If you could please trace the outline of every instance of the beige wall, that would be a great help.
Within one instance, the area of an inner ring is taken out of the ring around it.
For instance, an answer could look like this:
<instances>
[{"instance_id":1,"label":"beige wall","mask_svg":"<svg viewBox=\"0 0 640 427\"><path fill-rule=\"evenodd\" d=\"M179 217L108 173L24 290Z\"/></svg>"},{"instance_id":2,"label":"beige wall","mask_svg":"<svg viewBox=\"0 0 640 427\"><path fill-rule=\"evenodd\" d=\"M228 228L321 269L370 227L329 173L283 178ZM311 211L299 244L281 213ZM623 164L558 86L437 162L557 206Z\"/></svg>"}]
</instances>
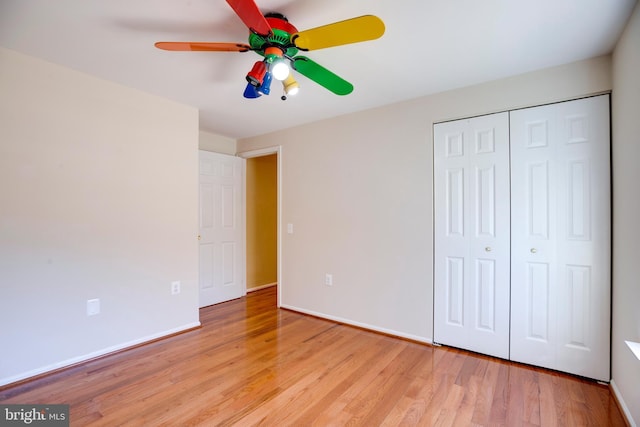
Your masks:
<instances>
[{"instance_id":1,"label":"beige wall","mask_svg":"<svg viewBox=\"0 0 640 427\"><path fill-rule=\"evenodd\" d=\"M262 136L238 141L238 152L282 145L282 222L294 224L294 234L282 234L281 302L282 306L427 342L432 340L433 252L432 181L432 127L434 122L563 100L611 90L610 56L593 59L340 117ZM333 274L333 287L325 286L325 273Z\"/></svg>"},{"instance_id":2,"label":"beige wall","mask_svg":"<svg viewBox=\"0 0 640 427\"><path fill-rule=\"evenodd\" d=\"M640 360L636 359L623 341L627 340L640 342L640 265L639 261L640 247L640 193L638 189L640 178L640 83L640 6L636 5L633 15L613 54L612 132L613 138L612 157L613 169L613 319L612 342L612 369L613 383L623 398L636 425L640 425Z\"/></svg>"},{"instance_id":3,"label":"beige wall","mask_svg":"<svg viewBox=\"0 0 640 427\"><path fill-rule=\"evenodd\" d=\"M198 110L0 48L0 307L0 385L190 327L199 325L198 300L197 196ZM86 300L100 298L102 313L91 317L86 316ZM170 292L171 281L181 281L182 293L173 297Z\"/></svg>"},{"instance_id":4,"label":"beige wall","mask_svg":"<svg viewBox=\"0 0 640 427\"><path fill-rule=\"evenodd\" d=\"M248 289L265 285L277 283L277 154L267 156L248 158L246 165L246 220L247 254L246 262L247 284Z\"/></svg>"},{"instance_id":5,"label":"beige wall","mask_svg":"<svg viewBox=\"0 0 640 427\"><path fill-rule=\"evenodd\" d=\"M215 152L223 154L234 155L236 154L236 140L209 132L201 131L199 133L199 149L206 151Z\"/></svg>"}]
</instances>

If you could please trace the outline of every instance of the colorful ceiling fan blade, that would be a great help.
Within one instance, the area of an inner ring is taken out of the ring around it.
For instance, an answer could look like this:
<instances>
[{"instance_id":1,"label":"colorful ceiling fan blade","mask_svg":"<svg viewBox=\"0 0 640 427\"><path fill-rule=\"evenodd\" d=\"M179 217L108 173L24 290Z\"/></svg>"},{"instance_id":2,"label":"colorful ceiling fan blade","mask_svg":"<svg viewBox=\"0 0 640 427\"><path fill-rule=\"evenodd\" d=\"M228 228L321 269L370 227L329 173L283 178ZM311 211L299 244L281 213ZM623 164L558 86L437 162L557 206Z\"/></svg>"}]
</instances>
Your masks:
<instances>
[{"instance_id":1,"label":"colorful ceiling fan blade","mask_svg":"<svg viewBox=\"0 0 640 427\"><path fill-rule=\"evenodd\" d=\"M381 19L372 15L366 15L334 23L299 32L291 36L291 40L298 49L305 50L314 50L377 39L383 35L385 31L385 25Z\"/></svg>"},{"instance_id":2,"label":"colorful ceiling fan blade","mask_svg":"<svg viewBox=\"0 0 640 427\"><path fill-rule=\"evenodd\" d=\"M250 46L245 44L235 43L213 42L159 42L155 43L156 48L172 51L230 51L245 52L251 50Z\"/></svg>"},{"instance_id":3,"label":"colorful ceiling fan blade","mask_svg":"<svg viewBox=\"0 0 640 427\"><path fill-rule=\"evenodd\" d=\"M308 58L303 56L298 56L292 59L292 67L301 74L329 90L338 95L349 95L353 90L353 85L315 62Z\"/></svg>"},{"instance_id":4,"label":"colorful ceiling fan blade","mask_svg":"<svg viewBox=\"0 0 640 427\"><path fill-rule=\"evenodd\" d=\"M272 34L271 27L253 0L226 0L227 2L248 28L253 32L259 35L264 36Z\"/></svg>"}]
</instances>

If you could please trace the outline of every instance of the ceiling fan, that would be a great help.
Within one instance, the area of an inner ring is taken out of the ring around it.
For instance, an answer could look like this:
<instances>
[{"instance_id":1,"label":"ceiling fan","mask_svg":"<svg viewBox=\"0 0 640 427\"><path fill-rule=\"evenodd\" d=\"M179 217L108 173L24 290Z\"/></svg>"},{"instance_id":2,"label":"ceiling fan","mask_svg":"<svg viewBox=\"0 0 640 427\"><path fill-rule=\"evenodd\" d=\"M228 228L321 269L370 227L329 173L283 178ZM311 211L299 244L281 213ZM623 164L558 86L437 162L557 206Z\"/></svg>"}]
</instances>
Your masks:
<instances>
[{"instance_id":1,"label":"ceiling fan","mask_svg":"<svg viewBox=\"0 0 640 427\"><path fill-rule=\"evenodd\" d=\"M302 31L293 26L284 15L277 13L262 14L254 0L226 0L250 31L249 44L220 42L156 42L155 47L172 51L209 51L242 52L253 51L265 58L256 62L246 76L247 84L244 94L244 98L256 98L270 93L271 80L275 79L282 81L284 91L283 100L299 91L299 85L290 71L289 67L337 95L348 95L354 90L352 84L305 56L298 55L298 51L309 51L353 43L377 39L383 35L385 30L384 23L376 16L366 15Z\"/></svg>"}]
</instances>

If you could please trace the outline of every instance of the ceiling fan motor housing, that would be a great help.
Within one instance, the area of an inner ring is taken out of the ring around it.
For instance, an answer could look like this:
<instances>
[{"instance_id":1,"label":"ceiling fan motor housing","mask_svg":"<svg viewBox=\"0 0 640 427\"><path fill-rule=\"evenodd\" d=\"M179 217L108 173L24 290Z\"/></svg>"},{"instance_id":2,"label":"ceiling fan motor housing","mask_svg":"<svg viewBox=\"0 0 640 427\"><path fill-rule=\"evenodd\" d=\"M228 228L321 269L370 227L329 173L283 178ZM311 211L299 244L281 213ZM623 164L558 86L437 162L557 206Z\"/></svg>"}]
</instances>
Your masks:
<instances>
[{"instance_id":1,"label":"ceiling fan motor housing","mask_svg":"<svg viewBox=\"0 0 640 427\"><path fill-rule=\"evenodd\" d=\"M268 13L264 15L272 30L272 34L265 37L251 32L249 38L249 43L252 49L256 51L259 55L266 56L264 51L271 47L276 47L280 49L285 56L292 57L298 53L298 49L291 43L291 35L298 32L297 28L288 22L287 18L283 15L278 13Z\"/></svg>"}]
</instances>

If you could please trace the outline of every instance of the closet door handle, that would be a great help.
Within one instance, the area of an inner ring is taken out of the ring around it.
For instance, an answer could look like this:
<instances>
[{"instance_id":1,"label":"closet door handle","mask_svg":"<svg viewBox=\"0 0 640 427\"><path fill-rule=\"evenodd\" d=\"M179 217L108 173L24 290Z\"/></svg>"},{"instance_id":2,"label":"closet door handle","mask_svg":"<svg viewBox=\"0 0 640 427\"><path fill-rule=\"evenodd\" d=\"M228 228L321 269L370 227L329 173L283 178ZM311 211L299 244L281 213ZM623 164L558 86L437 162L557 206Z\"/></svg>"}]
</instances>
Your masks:
<instances>
[{"instance_id":1,"label":"closet door handle","mask_svg":"<svg viewBox=\"0 0 640 427\"><path fill-rule=\"evenodd\" d=\"M532 248L531 247L530 252L534 254L537 253L537 249L536 248Z\"/></svg>"},{"instance_id":2,"label":"closet door handle","mask_svg":"<svg viewBox=\"0 0 640 427\"><path fill-rule=\"evenodd\" d=\"M485 247L485 251L487 252L491 252L492 250L492 248L488 246L489 247Z\"/></svg>"}]
</instances>

